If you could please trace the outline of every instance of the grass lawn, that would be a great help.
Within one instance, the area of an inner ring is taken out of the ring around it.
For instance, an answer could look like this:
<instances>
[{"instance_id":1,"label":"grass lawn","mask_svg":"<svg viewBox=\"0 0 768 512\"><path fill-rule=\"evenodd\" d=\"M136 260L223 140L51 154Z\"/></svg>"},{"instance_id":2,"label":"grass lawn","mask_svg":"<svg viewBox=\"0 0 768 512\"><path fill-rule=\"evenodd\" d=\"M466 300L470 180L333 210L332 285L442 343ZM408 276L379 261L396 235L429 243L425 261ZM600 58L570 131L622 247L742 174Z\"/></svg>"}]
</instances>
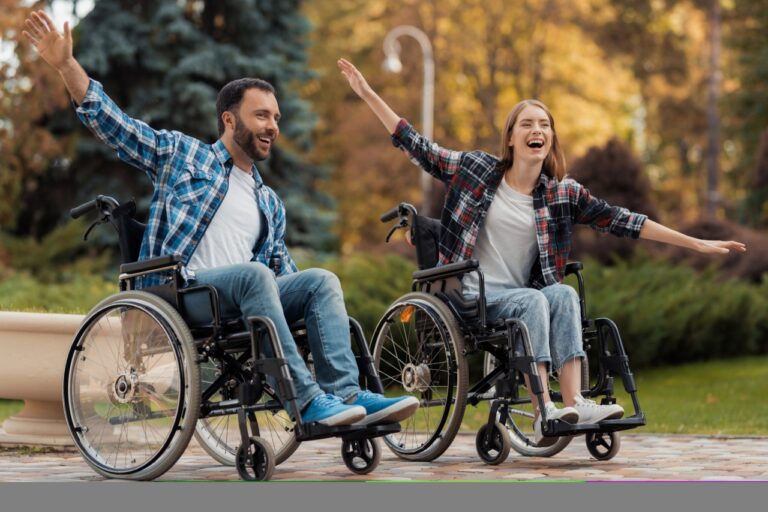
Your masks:
<instances>
[{"instance_id":1,"label":"grass lawn","mask_svg":"<svg viewBox=\"0 0 768 512\"><path fill-rule=\"evenodd\" d=\"M648 368L634 371L640 405L649 423L644 427L630 432L744 435L768 435L768 356L762 356L692 364L654 369ZM462 429L476 432L481 423L487 420L487 406L483 404L476 407L467 406ZM624 393L621 381L617 379L615 383L618 400L631 415L632 403L628 394Z\"/></svg>"},{"instance_id":2,"label":"grass lawn","mask_svg":"<svg viewBox=\"0 0 768 512\"><path fill-rule=\"evenodd\" d=\"M689 364L681 366L639 370L635 374L640 404L649 420L647 426L633 432L742 435L768 435L768 369L768 356ZM487 403L483 403L477 407L467 406L462 427L466 431L475 432L487 417ZM0 421L21 410L21 402L0 400ZM629 413L632 407L630 399L624 392L620 381L615 381L619 401Z\"/></svg>"}]
</instances>

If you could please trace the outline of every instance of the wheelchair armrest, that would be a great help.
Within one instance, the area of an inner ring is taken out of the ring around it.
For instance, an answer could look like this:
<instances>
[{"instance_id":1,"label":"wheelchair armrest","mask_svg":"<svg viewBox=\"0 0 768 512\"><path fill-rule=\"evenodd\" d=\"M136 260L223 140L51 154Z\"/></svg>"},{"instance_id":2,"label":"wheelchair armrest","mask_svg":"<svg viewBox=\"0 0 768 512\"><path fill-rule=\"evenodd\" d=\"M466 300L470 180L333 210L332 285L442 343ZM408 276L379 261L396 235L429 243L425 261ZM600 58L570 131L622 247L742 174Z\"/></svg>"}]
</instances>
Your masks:
<instances>
[{"instance_id":1,"label":"wheelchair armrest","mask_svg":"<svg viewBox=\"0 0 768 512\"><path fill-rule=\"evenodd\" d=\"M576 273L577 272L583 270L583 265L582 263L578 261L573 261L575 262L568 262L566 265L565 272L565 276Z\"/></svg>"},{"instance_id":2,"label":"wheelchair armrest","mask_svg":"<svg viewBox=\"0 0 768 512\"><path fill-rule=\"evenodd\" d=\"M479 262L474 259L469 259L429 269L417 271L413 273L413 279L419 281L432 280L464 275L479 268Z\"/></svg>"},{"instance_id":3,"label":"wheelchair armrest","mask_svg":"<svg viewBox=\"0 0 768 512\"><path fill-rule=\"evenodd\" d=\"M124 274L150 273L149 272L166 268L172 267L181 262L181 257L178 255L167 255L149 259L120 265L120 273Z\"/></svg>"}]
</instances>

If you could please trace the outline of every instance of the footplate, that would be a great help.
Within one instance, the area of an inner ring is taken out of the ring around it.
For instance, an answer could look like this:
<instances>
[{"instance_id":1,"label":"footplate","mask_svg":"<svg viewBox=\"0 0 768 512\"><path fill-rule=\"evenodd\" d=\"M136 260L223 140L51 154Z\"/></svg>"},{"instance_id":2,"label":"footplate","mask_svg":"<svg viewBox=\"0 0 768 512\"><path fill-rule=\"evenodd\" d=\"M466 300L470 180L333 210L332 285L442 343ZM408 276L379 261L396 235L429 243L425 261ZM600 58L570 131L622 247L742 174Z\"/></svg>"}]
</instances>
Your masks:
<instances>
[{"instance_id":1,"label":"footplate","mask_svg":"<svg viewBox=\"0 0 768 512\"><path fill-rule=\"evenodd\" d=\"M572 424L558 420L548 420L548 430L541 432L546 437L574 436L587 433L610 432L623 430L627 430L643 426L646 424L645 414L642 413L624 418L612 420L605 420L599 423L590 423Z\"/></svg>"},{"instance_id":2,"label":"footplate","mask_svg":"<svg viewBox=\"0 0 768 512\"><path fill-rule=\"evenodd\" d=\"M297 441L305 441L316 440L334 437L340 437L344 440L353 440L378 437L395 433L400 432L401 428L399 423L393 423L369 426L357 426L353 425L335 426L331 427L317 423L303 424L303 435L296 434Z\"/></svg>"}]
</instances>

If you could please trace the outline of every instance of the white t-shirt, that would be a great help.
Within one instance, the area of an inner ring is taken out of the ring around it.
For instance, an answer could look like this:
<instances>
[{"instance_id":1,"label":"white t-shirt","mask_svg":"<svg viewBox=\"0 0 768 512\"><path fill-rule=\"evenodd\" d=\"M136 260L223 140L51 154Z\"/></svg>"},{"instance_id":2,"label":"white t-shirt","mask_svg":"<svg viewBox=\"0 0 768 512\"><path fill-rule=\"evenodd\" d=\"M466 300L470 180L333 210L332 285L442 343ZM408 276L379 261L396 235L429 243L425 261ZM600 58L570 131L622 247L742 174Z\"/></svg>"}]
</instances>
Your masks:
<instances>
[{"instance_id":1,"label":"white t-shirt","mask_svg":"<svg viewBox=\"0 0 768 512\"><path fill-rule=\"evenodd\" d=\"M262 229L260 212L256 196L256 184L251 174L233 165L229 178L229 184L227 192L198 245L193 253L188 265L192 271L248 262L253 258L253 251Z\"/></svg>"},{"instance_id":2,"label":"white t-shirt","mask_svg":"<svg viewBox=\"0 0 768 512\"><path fill-rule=\"evenodd\" d=\"M485 293L496 292L506 289L524 287L528 282L532 266L538 256L538 247L536 235L533 197L515 191L502 179L488 212L483 226L481 227L472 257L478 260L485 279ZM469 273L463 280L463 293L469 295L477 295L479 291L479 280L476 273Z\"/></svg>"}]
</instances>

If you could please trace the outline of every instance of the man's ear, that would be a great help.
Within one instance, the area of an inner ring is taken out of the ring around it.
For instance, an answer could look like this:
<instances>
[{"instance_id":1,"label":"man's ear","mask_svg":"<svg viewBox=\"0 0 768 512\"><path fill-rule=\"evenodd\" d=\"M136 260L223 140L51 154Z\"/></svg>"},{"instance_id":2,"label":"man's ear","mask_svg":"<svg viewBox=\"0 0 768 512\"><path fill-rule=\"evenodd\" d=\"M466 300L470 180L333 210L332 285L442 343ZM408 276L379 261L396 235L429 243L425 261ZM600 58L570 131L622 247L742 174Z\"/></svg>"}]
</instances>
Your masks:
<instances>
[{"instance_id":1,"label":"man's ear","mask_svg":"<svg viewBox=\"0 0 768 512\"><path fill-rule=\"evenodd\" d=\"M222 114L222 120L224 124L225 128L228 127L234 131L236 123L235 118L233 113L229 111L224 111Z\"/></svg>"}]
</instances>

